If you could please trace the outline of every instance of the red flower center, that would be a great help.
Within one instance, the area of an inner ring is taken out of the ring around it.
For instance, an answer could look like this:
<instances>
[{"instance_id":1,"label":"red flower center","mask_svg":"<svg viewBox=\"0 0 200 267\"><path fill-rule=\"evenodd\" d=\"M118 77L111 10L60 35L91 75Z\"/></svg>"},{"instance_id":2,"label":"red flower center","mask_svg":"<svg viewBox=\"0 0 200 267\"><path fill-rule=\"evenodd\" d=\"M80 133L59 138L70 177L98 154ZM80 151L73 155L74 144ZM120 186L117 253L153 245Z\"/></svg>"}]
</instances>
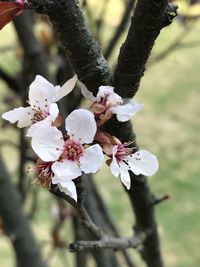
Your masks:
<instances>
[{"instance_id":1,"label":"red flower center","mask_svg":"<svg viewBox=\"0 0 200 267\"><path fill-rule=\"evenodd\" d=\"M117 153L115 155L115 159L116 157L117 161L121 161L125 160L126 156L131 155L133 148L127 147L125 146L129 146L132 142L128 142L128 143L117 145Z\"/></svg>"},{"instance_id":2,"label":"red flower center","mask_svg":"<svg viewBox=\"0 0 200 267\"><path fill-rule=\"evenodd\" d=\"M83 154L84 150L83 146L79 143L71 140L67 140L65 143L65 146L63 154L63 158L74 161L79 161L80 158Z\"/></svg>"}]
</instances>

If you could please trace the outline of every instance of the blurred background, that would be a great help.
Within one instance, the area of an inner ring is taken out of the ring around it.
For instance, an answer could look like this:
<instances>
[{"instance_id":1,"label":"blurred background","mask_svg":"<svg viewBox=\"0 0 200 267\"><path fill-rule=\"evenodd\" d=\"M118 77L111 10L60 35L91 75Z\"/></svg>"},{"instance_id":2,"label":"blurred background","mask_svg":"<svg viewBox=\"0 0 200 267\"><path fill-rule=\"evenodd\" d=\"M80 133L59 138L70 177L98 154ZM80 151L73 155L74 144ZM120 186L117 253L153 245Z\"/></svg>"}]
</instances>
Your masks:
<instances>
[{"instance_id":1,"label":"blurred background","mask_svg":"<svg viewBox=\"0 0 200 267\"><path fill-rule=\"evenodd\" d=\"M156 208L156 214L164 259L167 267L198 267L200 262L199 246L200 242L200 211L199 207L200 173L200 140L199 136L200 128L199 120L200 116L199 94L200 80L200 1L195 0L176 1L179 6L179 14L173 24L162 30L153 50L147 66L147 70L142 80L140 89L136 97L136 101L144 104L144 108L133 120L134 128L137 135L137 141L140 148L145 148L156 154L159 160L160 166L159 172L149 180L153 192L159 196L169 194L171 198ZM45 189L31 183L35 180L34 165L35 156L30 149L29 140L24 138L26 131L19 129L1 119L0 146L1 154L4 159L13 183L20 191L23 208L28 216L36 239L41 249L44 258L50 267L74 266L74 254L67 253L66 245L74 240L72 219L76 216L70 206L64 207ZM28 86L34 79L35 67L30 59L34 56L34 51L41 53L45 64L40 72L55 84L63 84L68 78L72 76L70 64L65 61L62 50L59 46L51 26L46 17L27 12L24 18L17 17L14 22L6 26L0 33L0 113L25 104ZM134 1L123 0L81 1L82 9L86 16L92 32L100 44L111 68L115 67L120 47L126 36ZM122 235L131 235L134 220L128 199L119 181L110 175L106 165L93 179L105 202L108 206L112 218ZM11 241L6 235L0 223L0 267L15 267L15 259ZM67 114L72 109L81 105L87 106L77 89L70 97L60 104L63 114ZM31 35L34 41L33 53L26 51L27 47L23 40L26 36L26 31L30 33L29 22L31 26ZM129 250L129 254L138 262L140 267L144 266L137 252ZM71 105L69 99L73 99L75 106ZM94 266L92 259L88 266Z\"/></svg>"}]
</instances>

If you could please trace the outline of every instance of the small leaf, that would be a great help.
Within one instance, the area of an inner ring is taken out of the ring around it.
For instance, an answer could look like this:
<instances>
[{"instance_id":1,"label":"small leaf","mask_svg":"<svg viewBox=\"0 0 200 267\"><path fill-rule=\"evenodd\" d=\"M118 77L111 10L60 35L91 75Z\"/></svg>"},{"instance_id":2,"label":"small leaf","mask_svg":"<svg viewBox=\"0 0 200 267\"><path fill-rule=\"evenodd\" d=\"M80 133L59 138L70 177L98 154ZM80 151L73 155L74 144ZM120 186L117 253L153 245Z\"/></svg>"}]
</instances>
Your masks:
<instances>
[{"instance_id":1,"label":"small leaf","mask_svg":"<svg viewBox=\"0 0 200 267\"><path fill-rule=\"evenodd\" d=\"M15 2L0 2L0 30L11 21L12 21L14 17L20 14L25 8L24 1L20 0L16 0Z\"/></svg>"}]
</instances>

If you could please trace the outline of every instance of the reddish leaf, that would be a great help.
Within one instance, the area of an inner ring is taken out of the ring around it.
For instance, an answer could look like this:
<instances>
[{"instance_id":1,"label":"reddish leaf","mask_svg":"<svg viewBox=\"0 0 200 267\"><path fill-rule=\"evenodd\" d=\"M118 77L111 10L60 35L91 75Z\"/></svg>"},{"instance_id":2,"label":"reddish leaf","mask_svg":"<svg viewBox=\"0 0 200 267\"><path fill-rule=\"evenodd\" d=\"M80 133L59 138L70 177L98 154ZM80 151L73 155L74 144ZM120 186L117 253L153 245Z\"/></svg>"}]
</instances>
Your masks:
<instances>
[{"instance_id":1,"label":"reddish leaf","mask_svg":"<svg viewBox=\"0 0 200 267\"><path fill-rule=\"evenodd\" d=\"M17 15L18 15L22 12L25 7L24 6L24 1L22 0L17 0L14 2L0 2L0 30L7 24Z\"/></svg>"}]
</instances>

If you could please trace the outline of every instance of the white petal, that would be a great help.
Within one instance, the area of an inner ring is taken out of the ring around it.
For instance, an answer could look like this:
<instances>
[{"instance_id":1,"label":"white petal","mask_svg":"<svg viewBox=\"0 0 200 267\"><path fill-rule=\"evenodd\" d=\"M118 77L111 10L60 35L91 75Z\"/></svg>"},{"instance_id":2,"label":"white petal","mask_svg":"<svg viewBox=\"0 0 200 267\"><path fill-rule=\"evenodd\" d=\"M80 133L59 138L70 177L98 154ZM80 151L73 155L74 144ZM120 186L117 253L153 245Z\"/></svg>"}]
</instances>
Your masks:
<instances>
[{"instance_id":1,"label":"white petal","mask_svg":"<svg viewBox=\"0 0 200 267\"><path fill-rule=\"evenodd\" d=\"M53 120L54 121L57 117L59 113L58 105L55 103L54 103L50 105L49 109L49 113Z\"/></svg>"},{"instance_id":2,"label":"white petal","mask_svg":"<svg viewBox=\"0 0 200 267\"><path fill-rule=\"evenodd\" d=\"M63 192L67 195L68 195L72 198L77 202L77 196L76 187L74 183L75 182L69 181L65 182L62 182L58 184L58 186L61 192Z\"/></svg>"},{"instance_id":3,"label":"white petal","mask_svg":"<svg viewBox=\"0 0 200 267\"><path fill-rule=\"evenodd\" d=\"M16 108L10 111L6 112L2 114L2 118L9 121L9 122L14 123L18 121L17 126L20 128L27 127L31 125L32 123L31 118L32 120L33 115L33 111L31 107L18 107L20 108Z\"/></svg>"},{"instance_id":4,"label":"white petal","mask_svg":"<svg viewBox=\"0 0 200 267\"><path fill-rule=\"evenodd\" d=\"M45 105L49 106L53 103L56 102L56 91L54 86L44 78L42 76L38 75L37 75L35 79L30 86L29 94L29 98L30 104L32 107L37 106L35 107L39 107L42 109L46 109Z\"/></svg>"},{"instance_id":5,"label":"white petal","mask_svg":"<svg viewBox=\"0 0 200 267\"><path fill-rule=\"evenodd\" d=\"M65 126L69 136L74 140L79 141L80 141L81 144L85 143L87 144L92 143L97 129L96 123L94 117L92 113L88 111L83 109L78 109L80 110L75 110L71 113L69 115L66 119L65 122Z\"/></svg>"},{"instance_id":6,"label":"white petal","mask_svg":"<svg viewBox=\"0 0 200 267\"><path fill-rule=\"evenodd\" d=\"M31 125L27 132L26 136L28 137L32 137L37 130L42 126L47 126L45 125L51 126L53 121L54 121L54 118L50 116L48 116L43 120L38 122L33 124L34 125Z\"/></svg>"},{"instance_id":7,"label":"white petal","mask_svg":"<svg viewBox=\"0 0 200 267\"><path fill-rule=\"evenodd\" d=\"M116 177L120 174L120 168L118 163L117 162L116 158L114 156L113 159L110 165L111 170L112 174Z\"/></svg>"},{"instance_id":8,"label":"white petal","mask_svg":"<svg viewBox=\"0 0 200 267\"><path fill-rule=\"evenodd\" d=\"M61 182L62 181L66 181L74 179L80 176L82 173L79 166L73 161L68 160L64 160L62 161L53 163L52 168L52 170L55 175L56 176L52 178L52 181L55 181L57 178L57 181Z\"/></svg>"},{"instance_id":9,"label":"white petal","mask_svg":"<svg viewBox=\"0 0 200 267\"><path fill-rule=\"evenodd\" d=\"M120 164L120 178L122 182L126 187L129 191L131 185L131 181L129 172L128 171L129 168L128 165L127 165L122 161L118 164Z\"/></svg>"},{"instance_id":10,"label":"white petal","mask_svg":"<svg viewBox=\"0 0 200 267\"><path fill-rule=\"evenodd\" d=\"M55 127L48 126L44 126L38 127L37 132L36 130L32 138L32 147L35 153L44 161L48 162L57 160L62 153L64 145L64 142L62 133Z\"/></svg>"},{"instance_id":11,"label":"white petal","mask_svg":"<svg viewBox=\"0 0 200 267\"><path fill-rule=\"evenodd\" d=\"M97 94L97 100L98 102L102 99L100 98L104 98L113 93L114 93L114 87L108 86L101 86L100 85L99 90Z\"/></svg>"},{"instance_id":12,"label":"white petal","mask_svg":"<svg viewBox=\"0 0 200 267\"><path fill-rule=\"evenodd\" d=\"M101 147L97 144L90 147L85 150L83 155L80 159L80 167L83 172L88 173L95 173L100 169L102 165L104 160L104 156Z\"/></svg>"},{"instance_id":13,"label":"white petal","mask_svg":"<svg viewBox=\"0 0 200 267\"><path fill-rule=\"evenodd\" d=\"M83 96L88 99L92 102L95 102L96 101L96 97L94 97L92 93L88 90L84 84L80 82L80 88Z\"/></svg>"},{"instance_id":14,"label":"white petal","mask_svg":"<svg viewBox=\"0 0 200 267\"><path fill-rule=\"evenodd\" d=\"M123 101L121 97L117 94L113 92L114 93L110 94L107 98L107 100L106 104L110 106L114 106L113 107L123 103Z\"/></svg>"},{"instance_id":15,"label":"white petal","mask_svg":"<svg viewBox=\"0 0 200 267\"><path fill-rule=\"evenodd\" d=\"M116 114L117 116L118 121L124 122L129 120L133 116L143 108L143 104L139 104L133 100L131 99L125 104L116 106L111 108L112 113Z\"/></svg>"},{"instance_id":16,"label":"white petal","mask_svg":"<svg viewBox=\"0 0 200 267\"><path fill-rule=\"evenodd\" d=\"M58 86L55 87L56 91L56 102L60 100L62 98L70 93L74 88L77 81L77 75L75 75L65 83L62 87Z\"/></svg>"},{"instance_id":17,"label":"white petal","mask_svg":"<svg viewBox=\"0 0 200 267\"><path fill-rule=\"evenodd\" d=\"M157 171L159 166L158 163L157 157L148 151L146 150L141 150L131 155L133 156L129 156L127 161L129 165L132 172L137 175L142 174L148 176L152 176Z\"/></svg>"}]
</instances>

